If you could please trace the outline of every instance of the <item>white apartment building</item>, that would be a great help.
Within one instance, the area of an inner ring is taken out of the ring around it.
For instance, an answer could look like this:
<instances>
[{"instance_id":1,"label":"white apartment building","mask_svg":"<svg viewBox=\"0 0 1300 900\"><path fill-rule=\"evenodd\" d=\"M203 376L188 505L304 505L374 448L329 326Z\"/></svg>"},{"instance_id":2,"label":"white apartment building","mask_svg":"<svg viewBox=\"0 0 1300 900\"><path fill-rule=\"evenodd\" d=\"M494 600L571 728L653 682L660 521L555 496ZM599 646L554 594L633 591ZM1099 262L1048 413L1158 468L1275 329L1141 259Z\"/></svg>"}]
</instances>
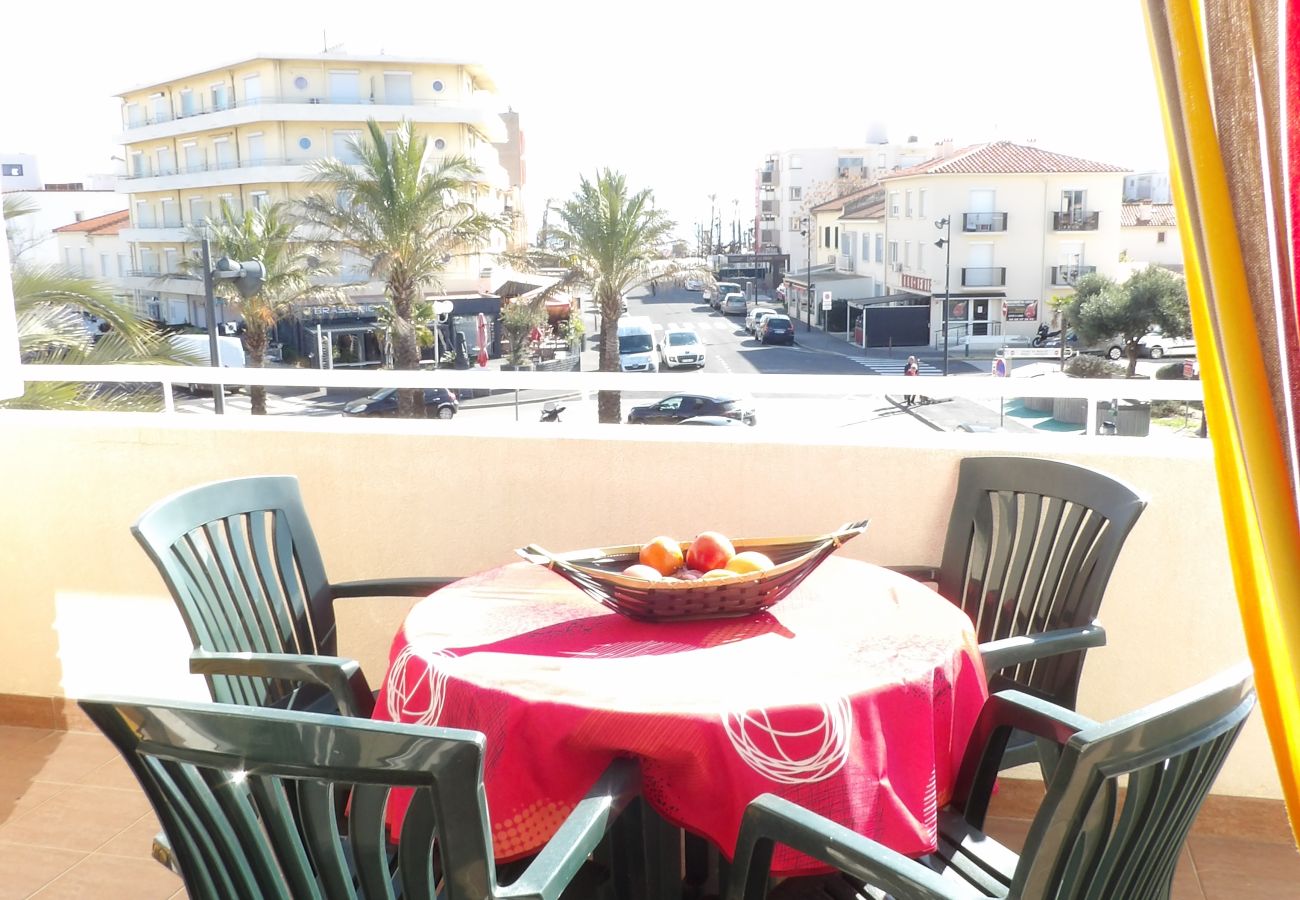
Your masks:
<instances>
[{"instance_id":1,"label":"white apartment building","mask_svg":"<svg viewBox=\"0 0 1300 900\"><path fill-rule=\"evenodd\" d=\"M1121 214L1121 260L1132 267L1139 268L1152 264L1180 271L1183 266L1182 246L1178 229L1174 203L1123 202Z\"/></svg>"},{"instance_id":2,"label":"white apartment building","mask_svg":"<svg viewBox=\"0 0 1300 900\"><path fill-rule=\"evenodd\" d=\"M883 236L888 293L903 292L931 300L931 332L936 347L942 343L945 284L949 294L949 342L994 343L1009 335L1032 335L1040 321L1051 321L1050 300L1068 294L1079 276L1094 271L1113 276L1119 272L1123 168L1002 141L970 146L943 158L884 176L887 197ZM935 240L947 237L950 228L936 229L936 219L950 222L951 247L939 248Z\"/></svg>"},{"instance_id":3,"label":"white apartment building","mask_svg":"<svg viewBox=\"0 0 1300 900\"><path fill-rule=\"evenodd\" d=\"M483 211L496 215L523 207L494 143L509 144L512 138L501 118L492 78L478 63L460 59L406 59L333 53L261 56L121 92L124 131L119 137L128 170L118 189L129 194L131 227L122 233L131 246L132 268L124 283L160 308L163 321L206 326L201 282L180 276L179 263L193 246L195 230L225 202L237 210L301 198L312 191L309 163L325 157L352 160L350 140L359 137L372 117L391 133L406 119L429 140L431 154L469 156L483 172L470 197ZM510 275L499 271L495 255L505 249L507 236L497 234L486 248L453 255L443 276L443 289L449 292L490 292ZM368 281L368 260L344 258L340 281L352 286L359 301L382 298L382 285Z\"/></svg>"},{"instance_id":4,"label":"white apartment building","mask_svg":"<svg viewBox=\"0 0 1300 900\"><path fill-rule=\"evenodd\" d=\"M130 246L122 237L123 230L129 227L129 212L125 208L107 214L68 223L53 229L54 242L60 263L67 271L102 282L113 287L115 297L133 305L137 314L145 318L158 319L160 311L156 304L151 305L139 299L134 292L121 288L122 278L128 274L131 268Z\"/></svg>"},{"instance_id":5,"label":"white apartment building","mask_svg":"<svg viewBox=\"0 0 1300 900\"><path fill-rule=\"evenodd\" d=\"M755 221L760 253L780 253L790 255L790 271L796 272L808 266L803 221L812 206L861 187L900 167L910 166L941 154L943 149L911 139L907 144L893 144L883 141L854 147L804 148L779 151L769 154L757 171Z\"/></svg>"},{"instance_id":6,"label":"white apartment building","mask_svg":"<svg viewBox=\"0 0 1300 900\"><path fill-rule=\"evenodd\" d=\"M1158 204L1167 204L1172 202L1172 193L1170 177L1167 172L1151 171L1127 175L1124 180L1123 197L1124 202L1133 202L1146 201Z\"/></svg>"},{"instance_id":7,"label":"white apartment building","mask_svg":"<svg viewBox=\"0 0 1300 900\"><path fill-rule=\"evenodd\" d=\"M55 230L60 226L97 217L121 208L123 198L115 192L111 177L105 176L92 176L82 181L67 183L46 183L42 180L37 158L29 154L0 152L0 193L18 195L33 207L35 211L5 223L11 258L30 264L55 265L64 260L55 238Z\"/></svg>"}]
</instances>

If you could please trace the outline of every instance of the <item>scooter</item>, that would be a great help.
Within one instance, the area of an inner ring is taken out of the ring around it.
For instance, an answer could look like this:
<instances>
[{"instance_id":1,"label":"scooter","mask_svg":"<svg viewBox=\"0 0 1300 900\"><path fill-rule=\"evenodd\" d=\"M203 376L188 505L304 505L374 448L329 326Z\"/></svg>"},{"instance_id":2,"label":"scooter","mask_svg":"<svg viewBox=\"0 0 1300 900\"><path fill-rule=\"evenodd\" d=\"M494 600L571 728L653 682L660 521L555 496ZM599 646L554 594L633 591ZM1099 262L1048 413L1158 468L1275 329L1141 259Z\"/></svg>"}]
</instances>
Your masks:
<instances>
[{"instance_id":1,"label":"scooter","mask_svg":"<svg viewBox=\"0 0 1300 900\"><path fill-rule=\"evenodd\" d=\"M1060 330L1052 331L1046 323L1041 323L1035 336L1031 340L1032 347L1059 346L1059 341L1052 341L1051 338L1059 338L1061 333ZM1077 342L1077 336L1073 331L1069 331L1066 338L1068 343L1073 343Z\"/></svg>"},{"instance_id":2,"label":"scooter","mask_svg":"<svg viewBox=\"0 0 1300 900\"><path fill-rule=\"evenodd\" d=\"M548 401L544 405L541 412L540 422L560 422L560 415L566 407L557 405L553 402Z\"/></svg>"}]
</instances>

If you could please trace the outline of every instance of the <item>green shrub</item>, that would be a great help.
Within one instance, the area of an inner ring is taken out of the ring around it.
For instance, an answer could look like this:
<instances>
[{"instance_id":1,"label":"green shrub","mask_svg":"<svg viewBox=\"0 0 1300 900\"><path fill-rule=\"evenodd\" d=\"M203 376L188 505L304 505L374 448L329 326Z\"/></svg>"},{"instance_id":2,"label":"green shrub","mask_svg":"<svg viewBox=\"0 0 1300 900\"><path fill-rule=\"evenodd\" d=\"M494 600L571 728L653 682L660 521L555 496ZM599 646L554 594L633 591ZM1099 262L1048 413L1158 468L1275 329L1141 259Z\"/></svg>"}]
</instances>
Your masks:
<instances>
[{"instance_id":1,"label":"green shrub","mask_svg":"<svg viewBox=\"0 0 1300 900\"><path fill-rule=\"evenodd\" d=\"M1063 370L1066 374L1076 377L1093 378L1102 378L1123 377L1127 370L1120 365L1098 356L1079 354L1068 359Z\"/></svg>"},{"instance_id":2,"label":"green shrub","mask_svg":"<svg viewBox=\"0 0 1300 900\"><path fill-rule=\"evenodd\" d=\"M1155 378L1158 380L1183 380L1183 362L1177 362L1162 366L1156 371Z\"/></svg>"}]
</instances>

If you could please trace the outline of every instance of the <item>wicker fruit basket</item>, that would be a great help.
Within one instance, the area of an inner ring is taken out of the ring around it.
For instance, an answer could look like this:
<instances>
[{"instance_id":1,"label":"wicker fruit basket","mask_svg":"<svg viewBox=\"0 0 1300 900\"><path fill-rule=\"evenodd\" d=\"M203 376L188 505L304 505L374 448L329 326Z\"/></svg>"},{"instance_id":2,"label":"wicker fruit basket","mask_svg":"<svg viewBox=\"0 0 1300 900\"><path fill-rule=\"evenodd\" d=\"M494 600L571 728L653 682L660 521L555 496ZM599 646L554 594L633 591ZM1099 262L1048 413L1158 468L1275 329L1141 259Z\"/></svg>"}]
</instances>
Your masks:
<instances>
[{"instance_id":1,"label":"wicker fruit basket","mask_svg":"<svg viewBox=\"0 0 1300 900\"><path fill-rule=\"evenodd\" d=\"M631 618L654 621L701 619L747 615L775 604L789 593L838 547L867 529L867 520L847 524L831 534L816 536L734 540L735 551L753 550L765 554L776 564L770 569L721 580L671 581L659 582L623 575L622 571L639 560L640 545L597 548L554 554L534 544L516 551L531 562L549 567L600 602ZM682 543L683 554L690 544Z\"/></svg>"}]
</instances>

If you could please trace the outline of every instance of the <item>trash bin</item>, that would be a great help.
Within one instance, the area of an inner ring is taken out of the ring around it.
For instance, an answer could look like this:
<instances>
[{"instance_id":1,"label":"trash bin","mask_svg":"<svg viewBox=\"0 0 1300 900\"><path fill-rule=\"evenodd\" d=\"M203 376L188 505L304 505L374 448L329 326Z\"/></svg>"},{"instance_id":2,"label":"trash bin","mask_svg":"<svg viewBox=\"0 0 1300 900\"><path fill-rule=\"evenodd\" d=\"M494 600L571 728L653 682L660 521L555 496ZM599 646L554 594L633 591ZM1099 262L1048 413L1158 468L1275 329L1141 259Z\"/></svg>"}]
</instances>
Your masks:
<instances>
[{"instance_id":1,"label":"trash bin","mask_svg":"<svg viewBox=\"0 0 1300 900\"><path fill-rule=\"evenodd\" d=\"M1115 412L1116 436L1149 436L1151 407L1149 403L1132 400L1121 400Z\"/></svg>"}]
</instances>

